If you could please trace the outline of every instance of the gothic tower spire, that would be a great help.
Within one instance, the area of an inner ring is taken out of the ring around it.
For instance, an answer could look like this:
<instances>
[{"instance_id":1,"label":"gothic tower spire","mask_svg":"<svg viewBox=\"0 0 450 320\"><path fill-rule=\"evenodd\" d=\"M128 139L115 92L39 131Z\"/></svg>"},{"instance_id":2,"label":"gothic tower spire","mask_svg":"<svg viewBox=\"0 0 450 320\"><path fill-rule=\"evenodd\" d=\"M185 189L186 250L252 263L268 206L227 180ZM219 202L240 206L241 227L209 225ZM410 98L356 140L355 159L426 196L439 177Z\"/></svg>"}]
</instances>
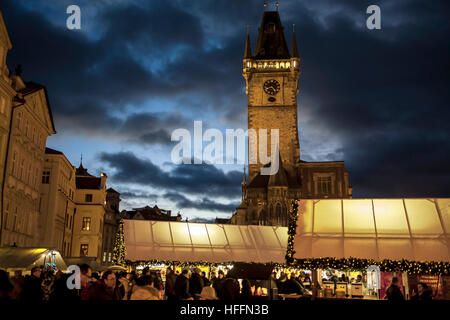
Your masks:
<instances>
[{"instance_id":1,"label":"gothic tower spire","mask_svg":"<svg viewBox=\"0 0 450 320\"><path fill-rule=\"evenodd\" d=\"M247 35L245 48L244 59L251 59L252 57L251 46L249 32L249 25L247 25Z\"/></svg>"}]
</instances>

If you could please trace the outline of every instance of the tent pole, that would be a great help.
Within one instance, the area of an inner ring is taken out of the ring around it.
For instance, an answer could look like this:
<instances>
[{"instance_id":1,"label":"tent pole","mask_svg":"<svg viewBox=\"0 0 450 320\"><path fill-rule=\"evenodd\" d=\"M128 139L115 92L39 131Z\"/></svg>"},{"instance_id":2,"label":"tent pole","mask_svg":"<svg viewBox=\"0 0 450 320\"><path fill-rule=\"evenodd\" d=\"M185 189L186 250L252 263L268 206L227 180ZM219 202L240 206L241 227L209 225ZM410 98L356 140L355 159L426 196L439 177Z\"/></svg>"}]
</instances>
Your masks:
<instances>
[{"instance_id":1,"label":"tent pole","mask_svg":"<svg viewBox=\"0 0 450 320\"><path fill-rule=\"evenodd\" d=\"M318 278L317 273L318 275L318 270L312 270L312 295L311 300L315 300L317 296L318 284Z\"/></svg>"}]
</instances>

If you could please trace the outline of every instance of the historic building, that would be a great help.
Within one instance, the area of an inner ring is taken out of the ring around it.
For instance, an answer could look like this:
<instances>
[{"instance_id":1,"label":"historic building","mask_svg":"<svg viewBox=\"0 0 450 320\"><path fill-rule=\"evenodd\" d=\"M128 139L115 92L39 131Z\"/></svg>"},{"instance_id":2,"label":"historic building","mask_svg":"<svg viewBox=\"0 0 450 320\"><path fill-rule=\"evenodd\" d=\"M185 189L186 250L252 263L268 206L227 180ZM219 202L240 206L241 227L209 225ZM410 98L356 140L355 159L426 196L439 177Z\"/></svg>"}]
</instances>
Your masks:
<instances>
[{"instance_id":1,"label":"historic building","mask_svg":"<svg viewBox=\"0 0 450 320\"><path fill-rule=\"evenodd\" d=\"M133 210L127 211L124 210L122 213L125 219L142 220L148 220L171 221L181 221L182 217L179 212L176 216L172 216L171 210L160 209L156 204L154 207L147 206L140 208L133 208Z\"/></svg>"},{"instance_id":2,"label":"historic building","mask_svg":"<svg viewBox=\"0 0 450 320\"><path fill-rule=\"evenodd\" d=\"M1 194L0 201L1 212L4 211L2 198L3 194L4 179L6 166L5 167L8 148L7 147L8 145L11 122L11 117L13 100L16 94L15 90L12 87L12 81L9 75L9 71L6 65L7 52L12 48L12 46L1 12L0 13L0 196ZM1 214L0 223L0 245L4 238L2 230L4 229L5 218L3 214Z\"/></svg>"},{"instance_id":3,"label":"historic building","mask_svg":"<svg viewBox=\"0 0 450 320\"><path fill-rule=\"evenodd\" d=\"M75 194L76 190L75 175L75 168L69 161L62 152L47 147L45 150L45 158L42 172L41 187L41 201L38 232L39 236L39 245L44 247L55 248L64 256L70 256L71 251L70 246L72 239L73 219L76 211Z\"/></svg>"},{"instance_id":4,"label":"historic building","mask_svg":"<svg viewBox=\"0 0 450 320\"><path fill-rule=\"evenodd\" d=\"M288 225L288 212L291 200L305 198L351 198L352 191L348 181L348 174L342 161L324 162L308 162L300 160L300 147L298 131L298 110L297 106L298 82L301 71L300 61L294 29L291 50L289 51L278 11L265 11L258 34L255 52L251 50L250 34L247 34L243 63L243 76L246 81L246 93L248 97L247 111L248 115L248 129L255 130L257 139L249 139L249 159L256 159L256 163L249 162L248 182L245 175L242 184L242 202L229 222L236 224ZM275 149L278 153L279 169L276 174L270 175L261 174L261 168L271 166L259 157L260 129L267 129L267 156L271 155L271 129L279 129L279 143Z\"/></svg>"},{"instance_id":5,"label":"historic building","mask_svg":"<svg viewBox=\"0 0 450 320\"><path fill-rule=\"evenodd\" d=\"M75 180L76 184L75 201L76 205L76 209L73 220L73 239L71 245L72 249L71 254L71 258L87 258L84 260L89 260L94 263L100 264L102 257L103 233L103 227L106 210L106 187L107 175L101 172L100 177L91 175L81 164L76 170Z\"/></svg>"}]
</instances>

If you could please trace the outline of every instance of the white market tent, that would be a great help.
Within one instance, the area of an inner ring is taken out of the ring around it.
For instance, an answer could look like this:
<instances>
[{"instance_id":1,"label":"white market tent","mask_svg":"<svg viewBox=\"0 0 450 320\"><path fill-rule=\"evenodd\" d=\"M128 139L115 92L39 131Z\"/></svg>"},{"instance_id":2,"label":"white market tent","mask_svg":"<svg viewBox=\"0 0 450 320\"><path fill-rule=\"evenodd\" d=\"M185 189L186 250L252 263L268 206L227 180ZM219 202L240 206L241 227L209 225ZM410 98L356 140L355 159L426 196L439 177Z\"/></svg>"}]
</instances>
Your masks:
<instances>
[{"instance_id":1,"label":"white market tent","mask_svg":"<svg viewBox=\"0 0 450 320\"><path fill-rule=\"evenodd\" d=\"M251 262L266 263L271 262L284 263L287 244L287 228L285 227L235 225L158 221L132 220L124 220L124 234L127 260L134 261L165 260L170 261L196 262L203 261L213 263L232 262Z\"/></svg>"},{"instance_id":2,"label":"white market tent","mask_svg":"<svg viewBox=\"0 0 450 320\"><path fill-rule=\"evenodd\" d=\"M400 260L405 259L417 261L435 261L450 262L450 199L361 199L335 200L328 199L324 200L299 200L297 227L294 239L294 257L298 259L331 257L338 258L345 258L352 257L380 261L384 259Z\"/></svg>"}]
</instances>

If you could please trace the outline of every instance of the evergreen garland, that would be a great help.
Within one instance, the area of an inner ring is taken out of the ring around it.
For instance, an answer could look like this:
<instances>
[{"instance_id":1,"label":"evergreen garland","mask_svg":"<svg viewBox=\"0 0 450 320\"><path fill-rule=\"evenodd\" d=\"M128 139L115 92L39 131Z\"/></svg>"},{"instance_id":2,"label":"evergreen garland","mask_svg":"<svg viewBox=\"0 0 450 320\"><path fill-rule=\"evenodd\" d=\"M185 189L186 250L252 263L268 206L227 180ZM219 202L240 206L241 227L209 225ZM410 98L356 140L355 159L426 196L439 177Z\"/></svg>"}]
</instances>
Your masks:
<instances>
[{"instance_id":1,"label":"evergreen garland","mask_svg":"<svg viewBox=\"0 0 450 320\"><path fill-rule=\"evenodd\" d=\"M114 246L113 251L113 256L112 261L114 265L126 266L125 256L126 252L126 250L124 240L123 219L121 218L118 225L118 229L116 233Z\"/></svg>"}]
</instances>

